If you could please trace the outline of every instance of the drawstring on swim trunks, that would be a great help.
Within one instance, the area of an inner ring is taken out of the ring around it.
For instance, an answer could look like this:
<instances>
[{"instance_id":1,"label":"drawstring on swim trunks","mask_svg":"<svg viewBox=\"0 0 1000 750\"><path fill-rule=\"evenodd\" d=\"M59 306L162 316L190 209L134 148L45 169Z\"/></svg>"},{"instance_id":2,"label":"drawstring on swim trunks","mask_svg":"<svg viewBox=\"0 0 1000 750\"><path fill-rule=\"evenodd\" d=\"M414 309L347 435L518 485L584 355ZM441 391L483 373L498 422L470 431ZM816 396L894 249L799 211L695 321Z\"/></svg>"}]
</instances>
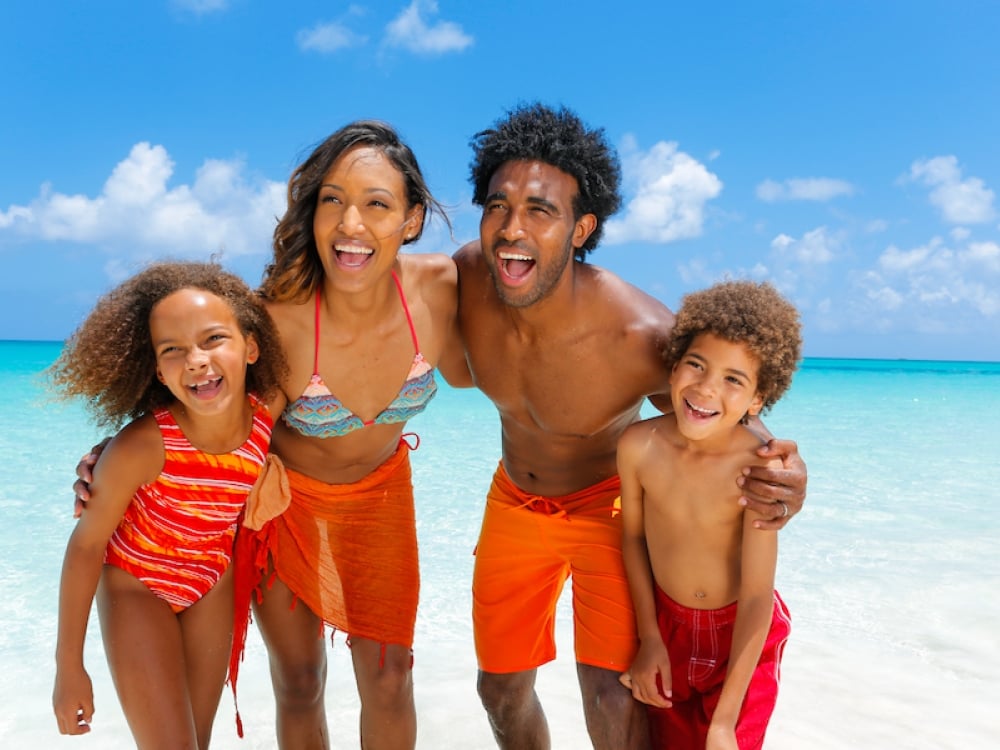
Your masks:
<instances>
[{"instance_id":1,"label":"drawstring on swim trunks","mask_svg":"<svg viewBox=\"0 0 1000 750\"><path fill-rule=\"evenodd\" d=\"M533 512L545 514L553 518L565 518L569 521L570 517L567 511L557 502L551 498L542 496L535 495L530 497L527 501L518 506L515 506L511 509L516 509L525 508Z\"/></svg>"}]
</instances>

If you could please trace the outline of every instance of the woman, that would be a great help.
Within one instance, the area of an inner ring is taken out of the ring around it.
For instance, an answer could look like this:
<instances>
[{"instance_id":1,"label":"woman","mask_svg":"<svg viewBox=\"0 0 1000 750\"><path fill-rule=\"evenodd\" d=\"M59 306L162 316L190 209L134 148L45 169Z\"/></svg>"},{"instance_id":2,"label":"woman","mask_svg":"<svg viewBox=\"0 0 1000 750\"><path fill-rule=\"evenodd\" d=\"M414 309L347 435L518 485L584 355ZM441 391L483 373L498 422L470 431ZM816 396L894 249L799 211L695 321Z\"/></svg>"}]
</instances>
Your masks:
<instances>
[{"instance_id":1,"label":"woman","mask_svg":"<svg viewBox=\"0 0 1000 750\"><path fill-rule=\"evenodd\" d=\"M447 352L461 357L455 325L457 274L453 261L446 255L399 255L399 248L420 238L429 209L446 215L429 192L412 152L385 123L353 122L330 136L291 174L287 210L274 232L274 259L265 272L262 291L283 343L291 372L282 384L281 418L276 421L271 451L281 462L291 495L287 509L265 523L256 536L256 560L264 573L255 615L269 654L276 701L279 745L286 748L328 747L324 700L326 660L323 622L348 634L361 703L361 740L364 747L414 748L416 733L411 650L419 584L412 487L404 429L407 420L421 411L436 392L433 369ZM264 484L262 503L273 502L275 481Z\"/></svg>"},{"instance_id":2,"label":"woman","mask_svg":"<svg viewBox=\"0 0 1000 750\"><path fill-rule=\"evenodd\" d=\"M240 535L237 576L257 586L254 601L257 622L268 651L276 703L278 747L297 750L329 747L324 700L326 669L324 624L348 634L361 704L361 743L364 748L414 748L416 735L411 649L419 586L414 510L408 455L417 437L403 435L407 420L424 409L435 393L434 370L461 373L465 359L456 327L457 270L450 257L438 254L399 255L400 246L419 240L429 210L449 219L429 191L413 154L388 124L358 120L333 133L293 172L288 185L288 209L274 231L273 262L266 268L261 291L281 337L289 369L270 408L276 418L265 476L250 498L245 524L257 532ZM96 450L78 465L78 511L89 496L87 485ZM234 653L241 649L246 627L238 608ZM237 581L238 597L249 598L249 591Z\"/></svg>"}]
</instances>

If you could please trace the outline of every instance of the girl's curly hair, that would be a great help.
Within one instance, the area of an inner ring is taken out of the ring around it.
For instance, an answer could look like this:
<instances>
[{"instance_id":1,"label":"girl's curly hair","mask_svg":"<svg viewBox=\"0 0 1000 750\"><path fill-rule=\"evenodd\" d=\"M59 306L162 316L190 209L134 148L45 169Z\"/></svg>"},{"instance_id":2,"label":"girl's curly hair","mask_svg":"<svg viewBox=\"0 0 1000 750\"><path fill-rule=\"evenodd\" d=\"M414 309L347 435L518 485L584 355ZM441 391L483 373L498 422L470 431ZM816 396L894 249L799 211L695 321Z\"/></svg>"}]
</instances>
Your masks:
<instances>
[{"instance_id":1,"label":"girl's curly hair","mask_svg":"<svg viewBox=\"0 0 1000 750\"><path fill-rule=\"evenodd\" d=\"M799 315L795 307L781 296L771 284L748 281L727 281L684 296L672 330L665 355L666 361L671 368L682 359L696 335L710 333L728 341L745 344L758 362L757 389L763 400L763 411L769 409L785 392L790 385L799 361L802 341Z\"/></svg>"},{"instance_id":2,"label":"girl's curly hair","mask_svg":"<svg viewBox=\"0 0 1000 750\"><path fill-rule=\"evenodd\" d=\"M266 401L277 389L287 369L279 335L262 301L243 280L214 263L188 262L161 262L149 266L100 298L91 313L67 341L58 359L46 372L51 385L65 398L86 398L86 405L98 426L114 428L173 402L176 397L156 378L156 358L151 339L149 320L153 307L170 294L188 288L204 290L224 300L231 308L243 334L254 337L260 351L258 361L247 367L246 388Z\"/></svg>"},{"instance_id":3,"label":"girl's curly hair","mask_svg":"<svg viewBox=\"0 0 1000 750\"><path fill-rule=\"evenodd\" d=\"M474 152L470 180L473 186L473 204L484 206L490 180L499 167L510 161L538 161L551 165L575 178L579 187L573 206L576 219L586 214L594 214L598 225L584 244L575 251L575 257L581 261L599 244L605 221L621 207L620 190L621 170L615 150L606 142L603 129L588 129L576 115L565 108L553 109L539 103L519 106L495 123L493 128L478 132L470 142Z\"/></svg>"}]
</instances>

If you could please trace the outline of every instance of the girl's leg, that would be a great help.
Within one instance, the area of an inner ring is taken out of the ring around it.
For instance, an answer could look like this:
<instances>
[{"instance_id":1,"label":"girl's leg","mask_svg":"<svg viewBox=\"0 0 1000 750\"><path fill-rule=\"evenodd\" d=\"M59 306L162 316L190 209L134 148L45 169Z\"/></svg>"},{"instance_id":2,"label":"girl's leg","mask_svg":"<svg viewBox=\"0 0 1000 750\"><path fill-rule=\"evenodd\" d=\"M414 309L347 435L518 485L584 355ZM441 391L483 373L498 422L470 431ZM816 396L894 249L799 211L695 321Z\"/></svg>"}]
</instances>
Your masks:
<instances>
[{"instance_id":1,"label":"girl's leg","mask_svg":"<svg viewBox=\"0 0 1000 750\"><path fill-rule=\"evenodd\" d=\"M361 747L365 750L412 750L416 743L416 716L413 691L411 650L400 645L384 645L364 638L350 637L351 652L361 703L361 717L360 721Z\"/></svg>"},{"instance_id":2,"label":"girl's leg","mask_svg":"<svg viewBox=\"0 0 1000 750\"><path fill-rule=\"evenodd\" d=\"M132 575L112 566L105 566L97 594L98 611L106 656L119 699L137 746L142 749L193 750L198 749L198 738L189 695L181 630L177 617L166 602L158 597Z\"/></svg>"},{"instance_id":3,"label":"girl's leg","mask_svg":"<svg viewBox=\"0 0 1000 750\"><path fill-rule=\"evenodd\" d=\"M231 566L212 589L198 601L178 616L181 627L185 659L188 688L200 749L207 750L226 677L232 638L233 613L233 574ZM236 730L234 724L231 730L235 735Z\"/></svg>"},{"instance_id":4,"label":"girl's leg","mask_svg":"<svg viewBox=\"0 0 1000 750\"><path fill-rule=\"evenodd\" d=\"M321 620L300 601L294 601L294 595L284 583L275 578L271 587L263 586L263 601L254 604L257 623L268 652L272 682L276 703L277 745L284 750L327 750L329 743L324 697L327 663Z\"/></svg>"}]
</instances>

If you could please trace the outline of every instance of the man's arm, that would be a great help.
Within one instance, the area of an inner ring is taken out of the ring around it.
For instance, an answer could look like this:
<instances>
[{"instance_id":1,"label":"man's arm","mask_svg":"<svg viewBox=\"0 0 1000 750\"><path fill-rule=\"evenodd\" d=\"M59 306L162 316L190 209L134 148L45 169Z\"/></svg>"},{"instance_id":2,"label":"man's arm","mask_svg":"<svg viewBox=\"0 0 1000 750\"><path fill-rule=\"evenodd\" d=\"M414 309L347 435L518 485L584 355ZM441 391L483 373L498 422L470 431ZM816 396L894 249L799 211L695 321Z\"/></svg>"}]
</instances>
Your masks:
<instances>
[{"instance_id":1,"label":"man's arm","mask_svg":"<svg viewBox=\"0 0 1000 750\"><path fill-rule=\"evenodd\" d=\"M472 387L474 383L467 359L464 345L456 321L446 339L445 345L437 365L438 370L449 385L456 388L465 388Z\"/></svg>"},{"instance_id":2,"label":"man's arm","mask_svg":"<svg viewBox=\"0 0 1000 750\"><path fill-rule=\"evenodd\" d=\"M88 453L82 456L76 467L77 480L73 483L74 497L74 517L79 518L91 496L90 485L93 480L93 469L111 438L107 437L103 441L92 447Z\"/></svg>"},{"instance_id":3,"label":"man's arm","mask_svg":"<svg viewBox=\"0 0 1000 750\"><path fill-rule=\"evenodd\" d=\"M766 443L757 450L757 455L768 460L768 465L746 467L736 481L742 492L739 503L759 515L754 522L754 528L765 530L779 530L784 527L788 520L802 509L806 495L807 469L794 441L775 438L759 418L754 416L747 427Z\"/></svg>"}]
</instances>

